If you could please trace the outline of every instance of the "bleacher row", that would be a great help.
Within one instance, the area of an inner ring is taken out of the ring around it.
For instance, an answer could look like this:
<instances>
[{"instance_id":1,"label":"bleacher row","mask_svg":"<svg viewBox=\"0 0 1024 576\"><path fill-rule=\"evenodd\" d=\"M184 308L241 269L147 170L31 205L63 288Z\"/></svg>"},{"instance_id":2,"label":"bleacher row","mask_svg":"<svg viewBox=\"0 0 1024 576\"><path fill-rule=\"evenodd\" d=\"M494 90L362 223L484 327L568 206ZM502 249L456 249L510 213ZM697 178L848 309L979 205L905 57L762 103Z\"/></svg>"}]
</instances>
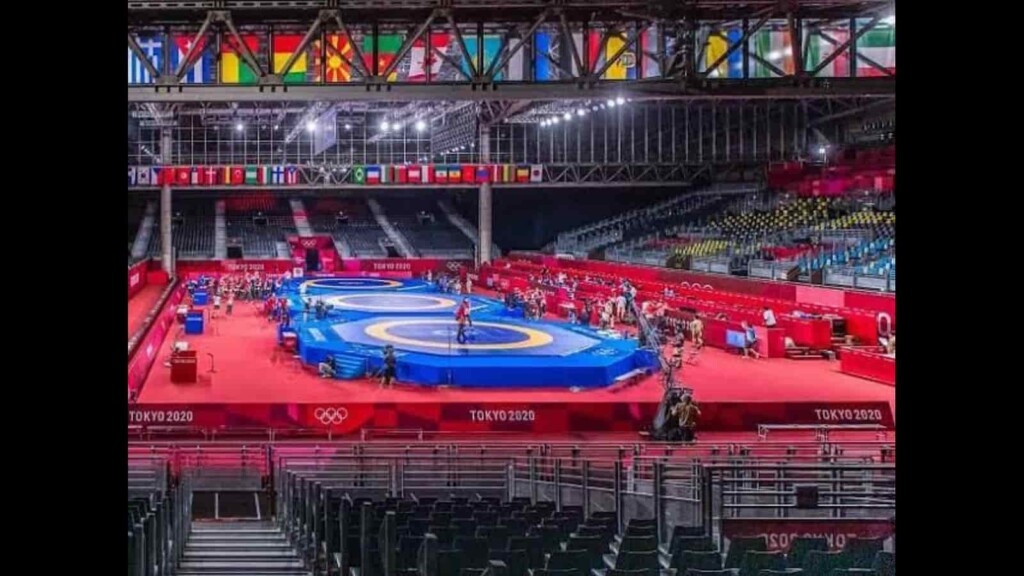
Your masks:
<instances>
[{"instance_id":1,"label":"bleacher row","mask_svg":"<svg viewBox=\"0 0 1024 576\"><path fill-rule=\"evenodd\" d=\"M516 498L506 502L494 497L400 498L352 498L346 495L327 503L327 514L322 520L295 515L290 526L294 538L308 540L318 529L305 520L323 521L325 526L339 525L339 532L326 531L318 555L343 574L413 576L637 576L767 576L779 574L818 576L845 576L849 574L895 575L895 555L883 550L883 539L849 539L842 550L832 551L824 537L794 537L787 551L768 550L765 536L730 538L727 550L721 550L703 526L674 526L668 545L657 546L656 519L632 519L620 530L618 512L595 512L585 518L581 506L557 506L552 502L531 502L531 498Z\"/></svg>"}]
</instances>

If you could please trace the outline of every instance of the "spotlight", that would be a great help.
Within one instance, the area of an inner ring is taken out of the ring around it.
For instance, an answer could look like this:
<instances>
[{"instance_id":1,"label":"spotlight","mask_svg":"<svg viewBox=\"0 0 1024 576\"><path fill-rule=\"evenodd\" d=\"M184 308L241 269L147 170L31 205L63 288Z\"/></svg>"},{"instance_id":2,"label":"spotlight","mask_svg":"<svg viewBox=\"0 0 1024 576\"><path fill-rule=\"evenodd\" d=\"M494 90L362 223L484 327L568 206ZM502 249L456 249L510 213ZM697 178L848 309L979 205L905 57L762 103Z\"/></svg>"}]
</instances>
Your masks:
<instances>
[{"instance_id":1,"label":"spotlight","mask_svg":"<svg viewBox=\"0 0 1024 576\"><path fill-rule=\"evenodd\" d=\"M606 104L605 103L601 103L599 106L600 109L604 109L606 108Z\"/></svg>"},{"instance_id":2,"label":"spotlight","mask_svg":"<svg viewBox=\"0 0 1024 576\"><path fill-rule=\"evenodd\" d=\"M818 153L823 156L826 154L827 150L825 146L822 146L818 148Z\"/></svg>"},{"instance_id":3,"label":"spotlight","mask_svg":"<svg viewBox=\"0 0 1024 576\"><path fill-rule=\"evenodd\" d=\"M279 130L279 125L275 124L273 127L274 130Z\"/></svg>"},{"instance_id":4,"label":"spotlight","mask_svg":"<svg viewBox=\"0 0 1024 576\"><path fill-rule=\"evenodd\" d=\"M614 107L616 105L616 101L612 99L609 99L607 102L607 106L610 108Z\"/></svg>"},{"instance_id":5,"label":"spotlight","mask_svg":"<svg viewBox=\"0 0 1024 576\"><path fill-rule=\"evenodd\" d=\"M551 123L556 124L560 123L559 122L559 118L556 116L551 119Z\"/></svg>"},{"instance_id":6,"label":"spotlight","mask_svg":"<svg viewBox=\"0 0 1024 576\"><path fill-rule=\"evenodd\" d=\"M343 125L345 130L349 130L351 129L351 125L347 123Z\"/></svg>"},{"instance_id":7,"label":"spotlight","mask_svg":"<svg viewBox=\"0 0 1024 576\"><path fill-rule=\"evenodd\" d=\"M596 111L595 112L599 110L598 106L594 105L596 106L592 106L592 111Z\"/></svg>"},{"instance_id":8,"label":"spotlight","mask_svg":"<svg viewBox=\"0 0 1024 576\"><path fill-rule=\"evenodd\" d=\"M391 126L391 130L397 132L402 130L402 124L400 123L395 123Z\"/></svg>"},{"instance_id":9,"label":"spotlight","mask_svg":"<svg viewBox=\"0 0 1024 576\"><path fill-rule=\"evenodd\" d=\"M381 131L387 132L389 129L389 123L385 120L380 123L380 127Z\"/></svg>"},{"instance_id":10,"label":"spotlight","mask_svg":"<svg viewBox=\"0 0 1024 576\"><path fill-rule=\"evenodd\" d=\"M417 132L421 132L425 130L426 126L426 123L422 120L417 120L415 124L415 128Z\"/></svg>"},{"instance_id":11,"label":"spotlight","mask_svg":"<svg viewBox=\"0 0 1024 576\"><path fill-rule=\"evenodd\" d=\"M624 104L625 103L625 99L624 98L620 96L615 99L615 103L620 106Z\"/></svg>"},{"instance_id":12,"label":"spotlight","mask_svg":"<svg viewBox=\"0 0 1024 576\"><path fill-rule=\"evenodd\" d=\"M577 115L581 117L586 115L586 110L582 108L576 110Z\"/></svg>"},{"instance_id":13,"label":"spotlight","mask_svg":"<svg viewBox=\"0 0 1024 576\"><path fill-rule=\"evenodd\" d=\"M307 122L306 127L307 131L313 133L316 129L316 122L312 120L311 120Z\"/></svg>"},{"instance_id":14,"label":"spotlight","mask_svg":"<svg viewBox=\"0 0 1024 576\"><path fill-rule=\"evenodd\" d=\"M571 113L567 112L563 114L563 119L567 121L571 120L572 118L572 117Z\"/></svg>"},{"instance_id":15,"label":"spotlight","mask_svg":"<svg viewBox=\"0 0 1024 576\"><path fill-rule=\"evenodd\" d=\"M241 132L244 130L244 125L241 123L237 123L235 127L236 129L236 131Z\"/></svg>"}]
</instances>

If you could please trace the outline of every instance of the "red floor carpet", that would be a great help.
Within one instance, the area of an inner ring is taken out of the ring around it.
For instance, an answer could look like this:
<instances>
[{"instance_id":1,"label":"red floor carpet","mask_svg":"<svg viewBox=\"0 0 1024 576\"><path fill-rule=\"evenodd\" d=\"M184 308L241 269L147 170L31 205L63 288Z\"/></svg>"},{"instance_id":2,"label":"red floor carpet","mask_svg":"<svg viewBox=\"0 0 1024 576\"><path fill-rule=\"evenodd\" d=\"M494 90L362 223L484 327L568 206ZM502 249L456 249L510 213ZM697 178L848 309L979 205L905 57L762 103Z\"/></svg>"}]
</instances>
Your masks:
<instances>
[{"instance_id":1,"label":"red floor carpet","mask_svg":"<svg viewBox=\"0 0 1024 576\"><path fill-rule=\"evenodd\" d=\"M239 301L231 318L224 317L211 321L205 335L184 337L200 355L200 383L183 385L170 383L170 370L163 366L167 352L162 353L147 379L139 400L140 404L232 403L391 402L395 403L482 402L523 401L565 403L602 402L657 402L662 395L658 377L652 377L636 385L620 389L574 393L564 390L535 391L432 389L400 384L391 390L381 390L375 382L319 379L310 368L303 368L293 356L280 351L276 344L274 325L257 315L255 305ZM768 360L749 360L715 349L704 349L695 365L686 365L681 376L684 384L692 388L700 402L888 402L895 415L895 388L839 373L839 362L818 361ZM132 312L153 287L148 288L129 303L129 326L131 330ZM207 355L212 353L216 371L210 374L211 358ZM173 338L180 330L172 329L167 338ZM169 350L169 340L159 347L164 351Z\"/></svg>"},{"instance_id":2,"label":"red floor carpet","mask_svg":"<svg viewBox=\"0 0 1024 576\"><path fill-rule=\"evenodd\" d=\"M153 307L159 299L166 285L159 285L149 284L142 288L135 296L128 300L128 338L131 338L135 331L141 327L147 315L152 311Z\"/></svg>"}]
</instances>

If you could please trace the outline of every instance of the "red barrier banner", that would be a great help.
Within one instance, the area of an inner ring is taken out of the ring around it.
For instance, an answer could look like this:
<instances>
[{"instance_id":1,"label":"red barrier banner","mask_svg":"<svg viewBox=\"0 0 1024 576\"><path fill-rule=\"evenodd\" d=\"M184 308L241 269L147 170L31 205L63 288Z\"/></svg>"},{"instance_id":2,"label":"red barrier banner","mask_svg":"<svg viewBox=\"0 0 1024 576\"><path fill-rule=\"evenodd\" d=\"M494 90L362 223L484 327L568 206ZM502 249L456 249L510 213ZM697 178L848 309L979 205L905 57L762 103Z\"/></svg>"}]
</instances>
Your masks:
<instances>
[{"instance_id":1,"label":"red barrier banner","mask_svg":"<svg viewBox=\"0 0 1024 576\"><path fill-rule=\"evenodd\" d=\"M139 391L160 351L160 347L169 329L173 327L175 320L176 310L186 291L186 286L182 282L174 290L152 323L143 339L136 348L134 354L128 359L128 390L135 393Z\"/></svg>"},{"instance_id":2,"label":"red barrier banner","mask_svg":"<svg viewBox=\"0 0 1024 576\"><path fill-rule=\"evenodd\" d=\"M128 299L132 298L137 293L147 284L147 275L148 261L144 260L136 263L128 268Z\"/></svg>"},{"instance_id":3,"label":"red barrier banner","mask_svg":"<svg viewBox=\"0 0 1024 576\"><path fill-rule=\"evenodd\" d=\"M286 429L321 429L338 434L354 434L365 428L402 428L429 431L499 431L537 433L608 432L637 432L649 429L658 407L658 401L638 402L450 402L364 403L340 401L305 404L138 404L129 407L129 425L152 426L185 425L200 427L244 427ZM700 429L710 431L756 431L759 424L879 424L891 429L894 425L891 410L887 402L701 402Z\"/></svg>"},{"instance_id":4,"label":"red barrier banner","mask_svg":"<svg viewBox=\"0 0 1024 576\"><path fill-rule=\"evenodd\" d=\"M265 260L242 260L226 259L228 260L176 261L176 272L181 278L191 274L247 273L257 272L267 274L282 274L292 270L296 266L292 260L269 259Z\"/></svg>"},{"instance_id":5,"label":"red barrier banner","mask_svg":"<svg viewBox=\"0 0 1024 576\"><path fill-rule=\"evenodd\" d=\"M341 269L346 272L404 274L411 276L422 275L428 271L439 272L458 273L461 266L472 266L472 262L465 260L448 260L424 258L420 259L345 259L341 261Z\"/></svg>"},{"instance_id":6,"label":"red barrier banner","mask_svg":"<svg viewBox=\"0 0 1024 576\"><path fill-rule=\"evenodd\" d=\"M841 518L818 519L813 518L763 519L740 519L722 518L722 534L727 539L746 536L765 536L769 551L787 551L793 540L799 537L810 537L825 538L831 550L842 550L851 538L890 538L895 535L893 523L888 520Z\"/></svg>"},{"instance_id":7,"label":"red barrier banner","mask_svg":"<svg viewBox=\"0 0 1024 576\"><path fill-rule=\"evenodd\" d=\"M845 347L841 349L840 360L840 372L872 380L892 386L896 386L896 359L881 352L878 347L857 348Z\"/></svg>"}]
</instances>

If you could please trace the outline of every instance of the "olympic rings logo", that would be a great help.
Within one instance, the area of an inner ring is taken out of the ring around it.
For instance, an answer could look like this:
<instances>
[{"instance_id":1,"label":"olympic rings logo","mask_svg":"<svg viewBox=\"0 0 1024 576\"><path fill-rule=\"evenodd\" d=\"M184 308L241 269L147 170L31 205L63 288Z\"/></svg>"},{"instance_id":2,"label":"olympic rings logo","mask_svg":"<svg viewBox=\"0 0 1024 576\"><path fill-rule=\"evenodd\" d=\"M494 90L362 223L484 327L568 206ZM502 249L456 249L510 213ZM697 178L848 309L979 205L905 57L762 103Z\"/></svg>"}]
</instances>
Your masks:
<instances>
[{"instance_id":1,"label":"olympic rings logo","mask_svg":"<svg viewBox=\"0 0 1024 576\"><path fill-rule=\"evenodd\" d=\"M453 272L458 271L461 265L459 262L453 261L449 261L445 264L448 270Z\"/></svg>"},{"instance_id":2,"label":"olympic rings logo","mask_svg":"<svg viewBox=\"0 0 1024 576\"><path fill-rule=\"evenodd\" d=\"M330 407L327 408L319 407L314 412L314 417L324 425L341 424L348 418L348 412L346 408L342 407L338 408Z\"/></svg>"}]
</instances>

